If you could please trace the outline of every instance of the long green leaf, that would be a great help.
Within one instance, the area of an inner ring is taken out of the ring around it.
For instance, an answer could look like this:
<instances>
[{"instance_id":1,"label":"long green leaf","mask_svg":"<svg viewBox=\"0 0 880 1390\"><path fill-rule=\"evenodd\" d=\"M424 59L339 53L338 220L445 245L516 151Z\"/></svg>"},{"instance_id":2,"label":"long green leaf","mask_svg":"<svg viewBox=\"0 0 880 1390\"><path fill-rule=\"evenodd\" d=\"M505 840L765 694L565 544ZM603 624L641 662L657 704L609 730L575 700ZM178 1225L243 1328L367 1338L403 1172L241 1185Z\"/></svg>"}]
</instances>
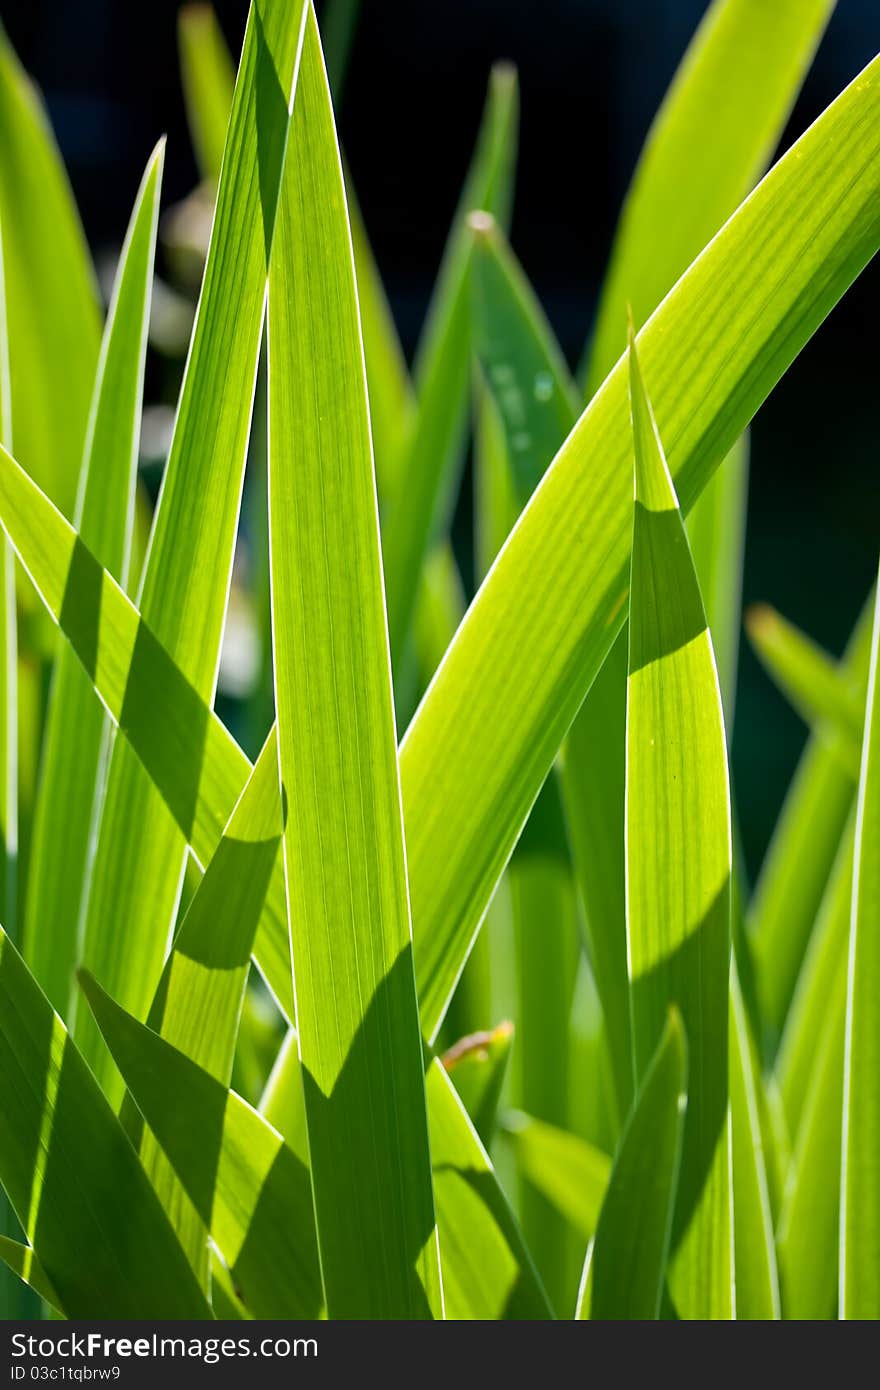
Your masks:
<instances>
[{"instance_id":1,"label":"long green leaf","mask_svg":"<svg viewBox=\"0 0 880 1390\"><path fill-rule=\"evenodd\" d=\"M0 552L2 595L0 599L0 910L7 930L15 940L18 935L18 909L17 896L19 797L18 790L18 651L14 552L4 536ZM11 446L11 398L2 232L0 228L0 441L6 448ZM18 1282L5 1271L0 1274L0 1317L29 1316L34 1311ZM0 1194L0 1232L16 1234L16 1226L4 1194Z\"/></svg>"},{"instance_id":2,"label":"long green leaf","mask_svg":"<svg viewBox=\"0 0 880 1390\"><path fill-rule=\"evenodd\" d=\"M0 33L0 221L2 225L11 373L12 443L18 457L67 516L73 513L101 333L96 281L73 199L42 103L18 62L4 33Z\"/></svg>"},{"instance_id":3,"label":"long green leaf","mask_svg":"<svg viewBox=\"0 0 880 1390\"><path fill-rule=\"evenodd\" d=\"M476 208L486 208L505 224L510 210L518 108L517 74L508 65L494 68L478 144L452 229L417 355L414 376L418 407L413 427L403 447L403 461L394 469L399 481L382 528L391 649L396 671L404 658L421 567L436 529L440 529L450 507L462 452L469 380L471 236L466 216Z\"/></svg>"},{"instance_id":4,"label":"long green leaf","mask_svg":"<svg viewBox=\"0 0 880 1390\"><path fill-rule=\"evenodd\" d=\"M731 897L731 820L725 737L714 655L684 527L634 347L630 342L631 392L635 454L635 492L627 695L626 836L627 932L636 1076L641 1079L649 1066L671 1003L681 1009L689 1047L689 1099L670 1257L669 1288L680 1317L731 1317L733 1312L727 1016Z\"/></svg>"},{"instance_id":5,"label":"long green leaf","mask_svg":"<svg viewBox=\"0 0 880 1390\"><path fill-rule=\"evenodd\" d=\"M341 166L316 22L309 8L291 135L296 154L284 167L269 290L270 520L273 627L280 772L289 807L284 843L297 1013L318 1240L329 1317L420 1317L443 1316L415 984L375 486L355 280Z\"/></svg>"},{"instance_id":6,"label":"long green leaf","mask_svg":"<svg viewBox=\"0 0 880 1390\"><path fill-rule=\"evenodd\" d=\"M57 1012L68 1015L77 956L79 924L90 854L93 819L98 809L109 727L88 676L72 650L66 645L57 656L46 722L40 781L34 814L24 937L26 960ZM101 564L125 586L128 577L140 428L141 406L156 235L164 155L164 140L150 158L137 196L120 261L98 365L75 516L77 531Z\"/></svg>"},{"instance_id":7,"label":"long green leaf","mask_svg":"<svg viewBox=\"0 0 880 1390\"><path fill-rule=\"evenodd\" d=\"M852 900L854 841L853 827L851 823L845 831L831 872L799 974L774 1066L787 1125L792 1134L798 1133L814 1067L817 1040L822 1034L828 1007L829 983L837 979L847 952Z\"/></svg>"},{"instance_id":8,"label":"long green leaf","mask_svg":"<svg viewBox=\"0 0 880 1390\"><path fill-rule=\"evenodd\" d=\"M877 1092L880 1073L880 678L880 589L878 585L855 831L852 914L850 932L843 1107L843 1146L841 1180L840 1275L839 1305L841 1318L880 1319L880 1099Z\"/></svg>"},{"instance_id":9,"label":"long green leaf","mask_svg":"<svg viewBox=\"0 0 880 1390\"><path fill-rule=\"evenodd\" d=\"M798 1128L777 1234L783 1317L798 1320L830 1319L835 1316L838 1288L838 1256L840 1224L841 1128L843 1089L846 994L846 961L841 960L835 977L826 981L824 1013L819 1034L814 1039L813 1066Z\"/></svg>"},{"instance_id":10,"label":"long green leaf","mask_svg":"<svg viewBox=\"0 0 880 1390\"><path fill-rule=\"evenodd\" d=\"M713 0L651 127L624 209L603 291L591 352L588 395L593 396L624 347L628 305L637 326L642 326L664 295L738 206L766 165L781 134L802 79L835 4L835 0L779 0L769 5L760 0Z\"/></svg>"},{"instance_id":11,"label":"long green leaf","mask_svg":"<svg viewBox=\"0 0 880 1390\"><path fill-rule=\"evenodd\" d=\"M594 1240L588 1251L576 1317L596 1319L655 1319L659 1316L678 1179L687 1096L688 1055L682 1018L673 1009L645 1074L615 1157Z\"/></svg>"},{"instance_id":12,"label":"long green leaf","mask_svg":"<svg viewBox=\"0 0 880 1390\"><path fill-rule=\"evenodd\" d=\"M765 859L750 907L747 925L764 1034L763 1047L772 1054L782 1032L810 936L854 800L856 781L847 749L847 737L825 723L812 734L795 775ZM860 616L847 647L842 666L843 679L865 686L869 663L872 605L868 605Z\"/></svg>"},{"instance_id":13,"label":"long green leaf","mask_svg":"<svg viewBox=\"0 0 880 1390\"><path fill-rule=\"evenodd\" d=\"M251 9L227 137L227 151L194 335L184 378L170 454L157 507L141 589L140 607L151 630L203 702L213 698L238 515L256 367L262 329L268 259L289 122L288 101L295 80L302 2L289 6L278 0L256 0ZM125 1007L142 1017L155 988L170 929L182 870L191 802L176 803L176 820L145 774L129 744L115 740L87 904L81 960ZM155 738L157 728L149 695L150 668L156 648L143 642L135 649L120 718L122 728L135 727L141 739ZM112 1088L113 1078L101 1039L87 1011L80 1011L74 1032L100 1079ZM204 720L200 729L178 753L196 779L204 759ZM78 611L92 570L72 564L68 602ZM90 672L94 674L98 640L91 632Z\"/></svg>"},{"instance_id":14,"label":"long green leaf","mask_svg":"<svg viewBox=\"0 0 880 1390\"><path fill-rule=\"evenodd\" d=\"M426 1075L436 1209L440 1238L446 1317L452 1319L483 1320L532 1320L552 1318L551 1309L515 1220L498 1185L490 1161L468 1119L446 1070L436 1058L429 1066Z\"/></svg>"},{"instance_id":15,"label":"long green leaf","mask_svg":"<svg viewBox=\"0 0 880 1390\"><path fill-rule=\"evenodd\" d=\"M730 988L730 1025L731 1167L734 1232L736 1315L739 1320L777 1319L781 1316L775 1246L768 1182L764 1160L759 1091L762 1081L752 1041L736 968L732 965Z\"/></svg>"},{"instance_id":16,"label":"long green leaf","mask_svg":"<svg viewBox=\"0 0 880 1390\"><path fill-rule=\"evenodd\" d=\"M0 1104L4 1117L0 1148L0 1179L30 1243L70 1317L203 1318L212 1316L183 1252L132 1147L64 1027L5 933L0 932Z\"/></svg>"}]
</instances>

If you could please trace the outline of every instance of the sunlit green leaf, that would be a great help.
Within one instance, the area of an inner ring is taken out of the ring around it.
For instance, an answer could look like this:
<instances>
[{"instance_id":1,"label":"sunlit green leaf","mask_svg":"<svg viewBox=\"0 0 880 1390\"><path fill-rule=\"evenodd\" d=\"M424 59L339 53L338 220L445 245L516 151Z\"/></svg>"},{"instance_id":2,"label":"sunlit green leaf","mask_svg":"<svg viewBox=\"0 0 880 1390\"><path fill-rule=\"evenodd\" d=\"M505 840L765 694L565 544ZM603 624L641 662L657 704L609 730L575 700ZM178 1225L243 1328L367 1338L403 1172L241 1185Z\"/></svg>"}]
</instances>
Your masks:
<instances>
[{"instance_id":1,"label":"sunlit green leaf","mask_svg":"<svg viewBox=\"0 0 880 1390\"><path fill-rule=\"evenodd\" d=\"M635 457L635 491L627 694L626 839L627 931L636 1076L641 1081L656 1049L670 1004L680 1008L688 1040L689 1064L688 1104L670 1258L669 1287L676 1311L683 1317L730 1317L733 1313L727 1015L731 898L731 820L726 745L714 655L684 526L632 341L630 344L631 392Z\"/></svg>"},{"instance_id":2,"label":"sunlit green leaf","mask_svg":"<svg viewBox=\"0 0 880 1390\"><path fill-rule=\"evenodd\" d=\"M25 959L56 1010L68 1017L77 956L80 920L110 729L86 671L69 645L58 651L43 738L42 764L33 825L24 939ZM148 322L165 144L161 143L150 159L138 193L120 260L97 370L75 516L76 529L97 560L126 587L128 581Z\"/></svg>"},{"instance_id":3,"label":"sunlit green leaf","mask_svg":"<svg viewBox=\"0 0 880 1390\"><path fill-rule=\"evenodd\" d=\"M0 1103L4 1117L0 1146L0 1181L41 1265L70 1317L206 1318L211 1312L160 1204L121 1127L65 1029L7 936L0 930Z\"/></svg>"},{"instance_id":4,"label":"sunlit green leaf","mask_svg":"<svg viewBox=\"0 0 880 1390\"><path fill-rule=\"evenodd\" d=\"M688 1064L685 1032L679 1015L673 1011L661 1036L657 1049L641 1080L635 1106L624 1129L613 1164L594 1239L588 1251L576 1317L597 1319L656 1319L659 1315L678 1180L687 1095Z\"/></svg>"},{"instance_id":5,"label":"sunlit green leaf","mask_svg":"<svg viewBox=\"0 0 880 1390\"><path fill-rule=\"evenodd\" d=\"M443 1316L410 922L375 485L352 253L340 160L316 23L309 11L290 138L298 156L285 164L269 289L270 526L274 655L280 772L289 807L284 842L299 1040L318 1240L329 1317L420 1317Z\"/></svg>"},{"instance_id":6,"label":"sunlit green leaf","mask_svg":"<svg viewBox=\"0 0 880 1390\"><path fill-rule=\"evenodd\" d=\"M880 678L880 590L878 586L855 831L852 914L850 929L843 1106L843 1149L841 1179L840 1276L840 1317L876 1320L880 1315L880 1098L877 1091L880 1072Z\"/></svg>"}]
</instances>

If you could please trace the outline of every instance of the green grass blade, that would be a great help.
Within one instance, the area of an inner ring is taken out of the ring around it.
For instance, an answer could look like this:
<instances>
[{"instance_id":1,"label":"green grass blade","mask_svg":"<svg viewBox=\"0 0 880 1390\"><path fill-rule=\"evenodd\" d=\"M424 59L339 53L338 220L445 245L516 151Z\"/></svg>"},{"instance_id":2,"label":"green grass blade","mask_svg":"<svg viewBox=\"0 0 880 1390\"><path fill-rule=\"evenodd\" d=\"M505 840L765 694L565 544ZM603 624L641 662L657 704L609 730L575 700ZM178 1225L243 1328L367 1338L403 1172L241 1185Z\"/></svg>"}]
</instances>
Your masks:
<instances>
[{"instance_id":1,"label":"green grass blade","mask_svg":"<svg viewBox=\"0 0 880 1390\"><path fill-rule=\"evenodd\" d=\"M562 448L474 601L400 747L419 996L429 1035L437 1029L463 958L540 785L623 620L626 611L630 480L625 364L618 364ZM669 294L640 335L641 356L653 383L654 404L681 500L687 509L789 363L871 256L880 242L880 122L880 62L875 62L838 98L771 172Z\"/></svg>"},{"instance_id":2,"label":"green grass blade","mask_svg":"<svg viewBox=\"0 0 880 1390\"><path fill-rule=\"evenodd\" d=\"M513 1060L511 1098L516 1105L538 1119L562 1127L568 1123L570 1103L569 1030L579 951L576 895L568 855L562 808L556 783L551 779L541 791L508 869L515 955L517 1042ZM525 1239L556 1311L560 1315L574 1298L578 1272L575 1264L569 1269L569 1233L542 1191L534 1187L527 1172L521 1175L519 1210Z\"/></svg>"},{"instance_id":3,"label":"green grass blade","mask_svg":"<svg viewBox=\"0 0 880 1390\"><path fill-rule=\"evenodd\" d=\"M518 92L515 71L504 65L493 70L478 144L449 239L417 355L414 374L418 411L396 472L400 482L382 527L391 650L396 671L403 660L413 613L418 577L435 530L450 506L463 448L470 366L470 270L473 252L466 216L476 208L487 208L504 224L510 211L518 109Z\"/></svg>"},{"instance_id":4,"label":"green grass blade","mask_svg":"<svg viewBox=\"0 0 880 1390\"><path fill-rule=\"evenodd\" d=\"M850 1319L880 1319L880 1105L877 1082L880 1071L880 680L880 596L875 603L874 629L855 831L852 914L850 930L843 1107L843 1143L841 1189L840 1268L840 1317Z\"/></svg>"},{"instance_id":5,"label":"green grass blade","mask_svg":"<svg viewBox=\"0 0 880 1390\"><path fill-rule=\"evenodd\" d=\"M294 84L302 5L288 6L277 0L256 0L251 9L227 137L227 150L194 334L183 382L172 444L153 525L140 596L143 617L203 702L213 698L232 561L266 291L267 263L289 121L288 98ZM81 960L127 1009L142 1017L155 988L174 913L187 837L178 824L191 816L191 805L178 803L176 821L124 740L114 743L87 904ZM119 722L140 727L142 738L155 737L154 711L139 671L150 664L153 646L136 648ZM102 1082L114 1084L105 1049L87 1010L80 1010L74 1033ZM178 753L197 779L203 760L205 723ZM89 577L74 563L69 603L78 605ZM113 925L125 920L124 935Z\"/></svg>"},{"instance_id":6,"label":"green grass blade","mask_svg":"<svg viewBox=\"0 0 880 1390\"><path fill-rule=\"evenodd\" d=\"M0 910L7 930L14 938L17 934L18 782L18 738L17 675L18 655L14 554L5 536L0 551L0 572L2 576L2 600L0 604L0 837L2 841L0 852ZM8 340L2 232L0 232L0 445L11 449L12 433L12 403Z\"/></svg>"},{"instance_id":7,"label":"green grass blade","mask_svg":"<svg viewBox=\"0 0 880 1390\"><path fill-rule=\"evenodd\" d=\"M80 981L108 1045L143 1116L163 1148L227 1264L246 1308L257 1318L306 1318L318 1316L323 1302L308 1169L263 1117L202 1067L117 1006L86 971Z\"/></svg>"},{"instance_id":8,"label":"green grass blade","mask_svg":"<svg viewBox=\"0 0 880 1390\"><path fill-rule=\"evenodd\" d=\"M845 830L826 888L800 971L775 1062L775 1074L787 1124L793 1135L799 1132L814 1065L817 1041L822 1035L827 1011L830 984L837 978L847 952L852 898L854 840L853 827L851 823Z\"/></svg>"},{"instance_id":9,"label":"green grass blade","mask_svg":"<svg viewBox=\"0 0 880 1390\"><path fill-rule=\"evenodd\" d=\"M846 1000L846 961L841 959L835 978L826 980L824 1013L821 1030L814 1040L812 1071L797 1133L777 1235L783 1317L798 1320L834 1318L838 1291L838 1257L840 1218L841 1134Z\"/></svg>"},{"instance_id":10,"label":"green grass blade","mask_svg":"<svg viewBox=\"0 0 880 1390\"><path fill-rule=\"evenodd\" d=\"M846 736L825 725L810 736L765 858L749 910L748 933L754 965L760 1013L765 1030L763 1047L772 1055L783 1028L809 939L854 800L856 781L848 758ZM865 608L849 641L842 668L846 680L864 685L867 679L872 607Z\"/></svg>"},{"instance_id":11,"label":"green grass blade","mask_svg":"<svg viewBox=\"0 0 880 1390\"><path fill-rule=\"evenodd\" d=\"M592 397L623 350L628 305L638 328L645 322L665 294L737 207L766 165L781 134L800 85L836 0L782 0L770 6L755 0L714 0L688 50L649 133L624 209L603 291L591 350L588 395Z\"/></svg>"},{"instance_id":12,"label":"green grass blade","mask_svg":"<svg viewBox=\"0 0 880 1390\"><path fill-rule=\"evenodd\" d=\"M858 674L841 667L816 643L767 604L752 606L745 616L745 626L756 653L775 683L808 725L828 723L844 736L854 770L857 775L861 751L865 686Z\"/></svg>"},{"instance_id":13,"label":"green grass blade","mask_svg":"<svg viewBox=\"0 0 880 1390\"><path fill-rule=\"evenodd\" d=\"M47 715L40 778L33 823L24 932L25 959L56 1011L68 1017L78 949L78 933L90 853L93 822L99 803L109 728L89 678L71 649L65 645L56 660ZM133 519L145 357L165 142L152 155L139 189L120 260L97 370L75 518L78 532L100 562L125 586L127 582Z\"/></svg>"},{"instance_id":14,"label":"green grass blade","mask_svg":"<svg viewBox=\"0 0 880 1390\"><path fill-rule=\"evenodd\" d=\"M0 1236L0 1259L10 1271L40 1298L50 1304L55 1311L64 1316L61 1299L31 1248L4 1236Z\"/></svg>"},{"instance_id":15,"label":"green grass blade","mask_svg":"<svg viewBox=\"0 0 880 1390\"><path fill-rule=\"evenodd\" d=\"M513 1038L513 1024L503 1022L492 1029L465 1036L445 1051L441 1059L484 1147L488 1149L495 1132L499 1102L509 1060Z\"/></svg>"},{"instance_id":16,"label":"green grass blade","mask_svg":"<svg viewBox=\"0 0 880 1390\"><path fill-rule=\"evenodd\" d=\"M630 637L627 691L626 840L627 927L636 1077L643 1078L659 1041L668 1008L674 1003L681 1011L688 1039L690 1083L669 1273L670 1294L680 1317L729 1317L733 1314L727 1011L731 924L731 817L725 737L714 656L686 534L632 341L630 345L631 392L635 454L635 499L630 608Z\"/></svg>"},{"instance_id":17,"label":"green grass blade","mask_svg":"<svg viewBox=\"0 0 880 1390\"><path fill-rule=\"evenodd\" d=\"M612 1165L608 1155L575 1134L515 1110L504 1117L503 1135L515 1153L519 1169L583 1238L588 1241L594 1236Z\"/></svg>"},{"instance_id":18,"label":"green grass blade","mask_svg":"<svg viewBox=\"0 0 880 1390\"><path fill-rule=\"evenodd\" d=\"M310 9L290 135L298 156L284 167L269 293L270 523L274 648L280 770L290 809L284 839L300 1056L302 1061L318 1238L328 1314L332 1317L420 1317L443 1316L415 984L373 463L355 281L341 167L316 22Z\"/></svg>"},{"instance_id":19,"label":"green grass blade","mask_svg":"<svg viewBox=\"0 0 880 1390\"><path fill-rule=\"evenodd\" d=\"M731 969L730 1002L730 1078L732 1155L731 1162L734 1232L736 1316L744 1320L774 1320L781 1316L774 1234L768 1182L763 1151L759 1089L762 1084L735 965Z\"/></svg>"},{"instance_id":20,"label":"green grass blade","mask_svg":"<svg viewBox=\"0 0 880 1390\"><path fill-rule=\"evenodd\" d=\"M4 34L0 34L0 221L2 225L11 370L12 443L18 457L67 516L72 516L99 348L101 327L96 283L82 227L42 103L15 56Z\"/></svg>"},{"instance_id":21,"label":"green grass blade","mask_svg":"<svg viewBox=\"0 0 880 1390\"><path fill-rule=\"evenodd\" d=\"M232 102L235 79L234 67L214 10L209 4L185 4L178 14L178 42L182 83L188 123L198 167L203 178L217 182L220 176L228 120Z\"/></svg>"},{"instance_id":22,"label":"green grass blade","mask_svg":"<svg viewBox=\"0 0 880 1390\"><path fill-rule=\"evenodd\" d=\"M426 1077L436 1209L440 1240L446 1316L451 1319L480 1320L542 1320L554 1316L518 1227L496 1179L489 1159L478 1139L445 1068L436 1058L429 1066Z\"/></svg>"},{"instance_id":23,"label":"green grass blade","mask_svg":"<svg viewBox=\"0 0 880 1390\"><path fill-rule=\"evenodd\" d=\"M576 389L551 329L532 290L493 219L484 211L471 215L468 224L473 241L472 293L475 349L499 412L507 443L517 512L527 503L559 447L574 426L579 411Z\"/></svg>"},{"instance_id":24,"label":"green grass blade","mask_svg":"<svg viewBox=\"0 0 880 1390\"><path fill-rule=\"evenodd\" d=\"M463 584L452 550L448 545L438 545L427 558L420 579L420 592L417 602L414 629L414 645L421 688L426 689L445 652L463 616L466 606Z\"/></svg>"},{"instance_id":25,"label":"green grass blade","mask_svg":"<svg viewBox=\"0 0 880 1390\"><path fill-rule=\"evenodd\" d=\"M618 1145L593 1244L588 1251L576 1317L596 1319L655 1319L659 1316L678 1178L687 1100L687 1052L685 1031L678 1013L672 1010L653 1057L643 1076L635 1104Z\"/></svg>"},{"instance_id":26,"label":"green grass blade","mask_svg":"<svg viewBox=\"0 0 880 1390\"><path fill-rule=\"evenodd\" d=\"M268 886L280 852L281 814L277 769L277 745L273 734L265 745L214 854L182 920L148 1014L148 1025L227 1088L230 1082L254 938ZM206 1231L198 1208L183 1200L171 1168L150 1134L143 1132L129 1096L120 1115L167 1212L175 1211L175 1227L196 1271L206 1280Z\"/></svg>"},{"instance_id":27,"label":"green grass blade","mask_svg":"<svg viewBox=\"0 0 880 1390\"><path fill-rule=\"evenodd\" d=\"M0 1103L4 1116L0 1150L0 1181L42 1266L71 1317L206 1318L211 1312L152 1188L118 1122L65 1029L5 933L0 933Z\"/></svg>"},{"instance_id":28,"label":"green grass blade","mask_svg":"<svg viewBox=\"0 0 880 1390\"><path fill-rule=\"evenodd\" d=\"M0 599L0 838L0 911L7 930L14 940L18 935L17 890L19 797L18 784L18 655L14 552L5 536L0 549L2 592ZM11 448L11 386L9 364L2 232L0 228L0 443ZM0 1318L33 1315L28 1292L8 1270L0 1271ZM4 1194L0 1192L0 1232L17 1234L17 1226ZM18 1242L7 1242L17 1249ZM0 1237L6 1243L7 1235Z\"/></svg>"}]
</instances>

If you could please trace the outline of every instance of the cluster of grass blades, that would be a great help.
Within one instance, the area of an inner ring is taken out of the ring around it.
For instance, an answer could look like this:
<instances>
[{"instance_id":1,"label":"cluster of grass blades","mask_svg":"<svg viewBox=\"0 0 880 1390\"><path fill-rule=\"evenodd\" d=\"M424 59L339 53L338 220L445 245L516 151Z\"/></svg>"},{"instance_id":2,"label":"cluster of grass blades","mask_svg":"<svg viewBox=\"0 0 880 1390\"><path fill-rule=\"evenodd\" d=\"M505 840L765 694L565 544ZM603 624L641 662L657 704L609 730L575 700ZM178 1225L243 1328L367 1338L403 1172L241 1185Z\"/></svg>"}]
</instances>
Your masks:
<instances>
[{"instance_id":1,"label":"cluster of grass blades","mask_svg":"<svg viewBox=\"0 0 880 1390\"><path fill-rule=\"evenodd\" d=\"M713 0L653 125L624 208L588 354L572 373L506 236L515 176L517 75L498 67L412 372L406 364L337 140L331 97L345 74L353 5L326 5L327 64L311 0L252 0L237 73L209 7L184 8L179 19L182 78L202 186L160 220L163 144L151 154L134 205L105 321L74 204L40 102L4 38L0 40L0 520L2 526L0 1068L3 1314L127 1318L815 1318L880 1316L880 607L870 595L840 664L766 607L745 617L755 650L812 730L754 892L741 868L727 756L734 711L750 419L880 244L880 58L866 68L765 174L834 0ZM185 364L157 500L137 469L148 344ZM466 456L472 446L478 590L469 596L449 537ZM154 262L159 237L185 330L157 328Z\"/></svg>"}]
</instances>

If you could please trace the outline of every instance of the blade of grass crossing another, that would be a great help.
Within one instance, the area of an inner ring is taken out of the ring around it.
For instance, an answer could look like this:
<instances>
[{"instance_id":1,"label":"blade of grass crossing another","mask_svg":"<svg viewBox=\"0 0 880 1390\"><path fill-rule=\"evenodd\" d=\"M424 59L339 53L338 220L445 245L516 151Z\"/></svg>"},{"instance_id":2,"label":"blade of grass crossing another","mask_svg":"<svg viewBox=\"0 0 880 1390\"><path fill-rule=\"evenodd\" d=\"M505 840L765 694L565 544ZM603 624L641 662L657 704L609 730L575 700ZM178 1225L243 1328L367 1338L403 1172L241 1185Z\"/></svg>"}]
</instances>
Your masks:
<instances>
[{"instance_id":1,"label":"blade of grass crossing another","mask_svg":"<svg viewBox=\"0 0 880 1390\"><path fill-rule=\"evenodd\" d=\"M624 1129L613 1164L594 1239L587 1253L576 1313L577 1319L655 1319L659 1318L679 1172L687 1096L687 1050L685 1032L680 1015L672 1009L654 1055L641 1080L635 1104Z\"/></svg>"},{"instance_id":2,"label":"blade of grass crossing another","mask_svg":"<svg viewBox=\"0 0 880 1390\"><path fill-rule=\"evenodd\" d=\"M472 604L403 741L400 753L422 1019L432 1037L489 899L558 748L623 621L626 603L631 509L630 444L624 363L615 368L554 460ZM781 374L870 257L880 241L880 134L878 128L880 62L874 61L789 151L670 292L640 335L640 354L651 377L654 406L682 503L689 507Z\"/></svg>"},{"instance_id":3,"label":"blade of grass crossing another","mask_svg":"<svg viewBox=\"0 0 880 1390\"><path fill-rule=\"evenodd\" d=\"M442 1317L442 1298L430 1168L421 1039L419 1031L368 406L351 243L331 104L314 13L309 7L291 134L297 157L284 167L269 292L270 522L273 626L280 771L290 810L284 845L299 1041L322 1273L329 1317Z\"/></svg>"},{"instance_id":4,"label":"blade of grass crossing another","mask_svg":"<svg viewBox=\"0 0 880 1390\"><path fill-rule=\"evenodd\" d=\"M31 1248L4 1236L0 1236L0 1258L6 1267L6 1271L12 1273L36 1295L47 1302L60 1316L64 1316L60 1298Z\"/></svg>"},{"instance_id":5,"label":"blade of grass crossing another","mask_svg":"<svg viewBox=\"0 0 880 1390\"><path fill-rule=\"evenodd\" d=\"M780 0L769 6L758 0L712 0L649 133L624 208L603 290L591 351L587 396L594 395L625 345L625 326L628 305L638 328L645 322L660 300L738 206L769 161L836 0Z\"/></svg>"},{"instance_id":6,"label":"blade of grass crossing another","mask_svg":"<svg viewBox=\"0 0 880 1390\"><path fill-rule=\"evenodd\" d=\"M856 821L852 908L849 948L843 1108L843 1136L840 1247L840 1317L848 1319L880 1319L880 1102L877 1085L880 1074L880 676L880 588L878 584Z\"/></svg>"},{"instance_id":7,"label":"blade of grass crossing another","mask_svg":"<svg viewBox=\"0 0 880 1390\"><path fill-rule=\"evenodd\" d=\"M117 1006L86 971L81 973L80 982L108 1045L145 1120L173 1166L205 1228L209 1229L248 1311L259 1318L314 1318L322 1311L322 1293L308 1169L263 1117L202 1067Z\"/></svg>"},{"instance_id":8,"label":"blade of grass crossing another","mask_svg":"<svg viewBox=\"0 0 880 1390\"><path fill-rule=\"evenodd\" d=\"M71 648L66 646L58 654L52 679L32 836L24 939L26 960L57 1012L68 1017L78 949L78 935L92 839L108 745L109 725L88 676ZM162 141L149 161L138 193L121 256L101 349L86 440L75 519L78 532L97 560L126 587L128 576L134 507L143 384L155 246L164 156Z\"/></svg>"},{"instance_id":9,"label":"blade of grass crossing another","mask_svg":"<svg viewBox=\"0 0 880 1390\"><path fill-rule=\"evenodd\" d=\"M274 732L267 741L177 932L148 1015L148 1026L225 1087L229 1087L253 943L267 888L280 851L281 811L277 771L277 748ZM164 1206L172 1216L179 1237L201 1279L207 1280L207 1234L200 1209L185 1195L151 1133L144 1133L129 1095L121 1110L121 1119Z\"/></svg>"},{"instance_id":10,"label":"blade of grass crossing another","mask_svg":"<svg viewBox=\"0 0 880 1390\"><path fill-rule=\"evenodd\" d=\"M476 245L473 281L475 344L487 385L480 399L483 447L477 455L477 540L491 562L577 417L576 392L555 339L528 282L493 220L482 212L469 219ZM619 1110L625 1115L633 1092L625 945L623 846L623 761L626 651L620 639L614 655L606 662L573 729L559 766L566 825L558 847L567 879L570 843L583 900L589 949L608 1025ZM525 1109L534 1109L528 1097L519 1098Z\"/></svg>"},{"instance_id":11,"label":"blade of grass crossing another","mask_svg":"<svg viewBox=\"0 0 880 1390\"><path fill-rule=\"evenodd\" d=\"M186 696L210 703L214 693L233 554L266 293L267 272L301 31L302 0L291 6L279 0L253 0L234 97L206 271L168 460L153 525L140 595L140 608L149 627L140 626L120 715L121 726L147 742L157 735L150 686L157 677L155 638L187 679ZM181 880L183 860L195 804L187 793L170 814L126 741L115 739L88 897L81 959L119 1002L138 1017L145 1013L160 973ZM80 1009L74 1032L101 1081L117 1096L118 1088L97 1030L87 1010ZM206 720L197 718L193 736L175 752L197 787L203 764ZM73 563L70 602L77 605L92 574Z\"/></svg>"},{"instance_id":12,"label":"blade of grass crossing another","mask_svg":"<svg viewBox=\"0 0 880 1390\"><path fill-rule=\"evenodd\" d=\"M5 933L0 930L0 1101L4 1116L0 1148L0 1180L42 1267L55 1287L68 1317L207 1318L212 1314L158 1200L126 1136L63 1025Z\"/></svg>"},{"instance_id":13,"label":"blade of grass crossing another","mask_svg":"<svg viewBox=\"0 0 880 1390\"><path fill-rule=\"evenodd\" d=\"M626 877L627 933L636 1075L645 1076L671 1003L680 1008L688 1038L689 1096L669 1270L669 1288L676 1311L684 1318L732 1317L733 1297L727 1025L731 902L731 819L725 736L714 656L686 534L638 362L635 341L630 342L630 371L635 463L635 484L626 734Z\"/></svg>"}]
</instances>

